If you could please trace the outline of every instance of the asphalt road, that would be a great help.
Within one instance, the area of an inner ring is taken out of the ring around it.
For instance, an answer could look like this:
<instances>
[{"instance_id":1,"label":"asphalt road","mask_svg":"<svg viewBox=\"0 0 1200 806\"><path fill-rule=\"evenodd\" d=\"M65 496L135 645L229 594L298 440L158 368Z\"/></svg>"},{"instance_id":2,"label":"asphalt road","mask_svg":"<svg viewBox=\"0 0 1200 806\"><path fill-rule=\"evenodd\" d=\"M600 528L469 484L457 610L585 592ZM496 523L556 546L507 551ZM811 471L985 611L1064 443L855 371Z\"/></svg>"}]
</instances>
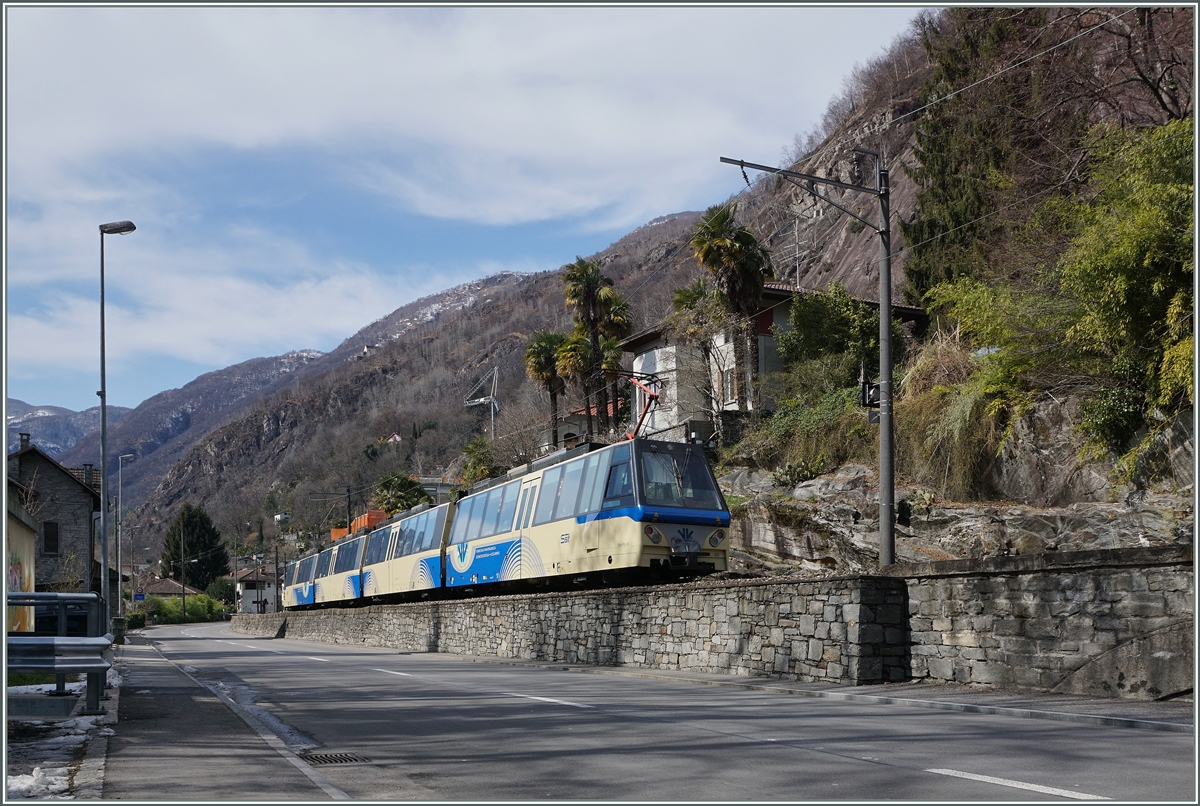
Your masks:
<instances>
[{"instance_id":1,"label":"asphalt road","mask_svg":"<svg viewBox=\"0 0 1200 806\"><path fill-rule=\"evenodd\" d=\"M1038 801L1098 798L1190 802L1195 790L1194 737L1189 735L805 697L598 673L478 663L451 656L245 637L217 624L156 628L150 635L164 656L213 690L211 708L220 696L275 739L275 749L241 725L222 727L243 749L226 760L245 797L266 797L247 775L274 782L275 794L310 798L481 800L576 799L763 801L796 800ZM186 712L175 723L182 749L195 740L201 752L216 752L221 745L201 735L216 728L213 716L189 731ZM313 754L347 754L304 774L294 757ZM110 754L110 777L119 788L122 762ZM258 768L234 772L251 755ZM121 721L130 698L122 688Z\"/></svg>"}]
</instances>

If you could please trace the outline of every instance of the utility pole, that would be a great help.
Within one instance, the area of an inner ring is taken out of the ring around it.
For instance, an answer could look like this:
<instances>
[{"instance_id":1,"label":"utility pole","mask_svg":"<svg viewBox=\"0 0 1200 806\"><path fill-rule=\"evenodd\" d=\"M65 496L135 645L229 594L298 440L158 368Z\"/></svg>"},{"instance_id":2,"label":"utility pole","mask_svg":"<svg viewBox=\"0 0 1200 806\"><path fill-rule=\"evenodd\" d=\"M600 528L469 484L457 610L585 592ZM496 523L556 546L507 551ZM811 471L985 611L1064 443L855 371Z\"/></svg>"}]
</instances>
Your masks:
<instances>
[{"instance_id":1,"label":"utility pole","mask_svg":"<svg viewBox=\"0 0 1200 806\"><path fill-rule=\"evenodd\" d=\"M185 541L185 521L181 518L180 525L181 526L180 533L181 547L180 568L181 600L182 616L183 622L186 623L186 584L184 580L186 564Z\"/></svg>"},{"instance_id":2,"label":"utility pole","mask_svg":"<svg viewBox=\"0 0 1200 806\"><path fill-rule=\"evenodd\" d=\"M882 154L854 147L853 151L874 156L876 164L876 187L872 188L855 185L807 174L721 157L720 162L739 166L744 171L748 168L778 175L817 198L828 203L875 230L880 238L881 267L879 281L880 328L880 372L879 397L880 452L879 469L880 495L880 567L895 563L894 529L895 525L894 453L893 421L891 315L891 272L889 180ZM854 192L875 195L880 201L881 222L877 226L815 190L816 183Z\"/></svg>"}]
</instances>

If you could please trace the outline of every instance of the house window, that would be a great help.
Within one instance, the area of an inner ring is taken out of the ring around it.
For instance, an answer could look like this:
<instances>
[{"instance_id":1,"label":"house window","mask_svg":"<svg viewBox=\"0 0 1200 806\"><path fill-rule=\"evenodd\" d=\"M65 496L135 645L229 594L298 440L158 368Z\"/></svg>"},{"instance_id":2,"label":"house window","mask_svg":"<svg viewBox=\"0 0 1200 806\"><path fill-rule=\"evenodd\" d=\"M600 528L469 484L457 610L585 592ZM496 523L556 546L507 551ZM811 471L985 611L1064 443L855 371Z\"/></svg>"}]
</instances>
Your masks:
<instances>
[{"instance_id":1,"label":"house window","mask_svg":"<svg viewBox=\"0 0 1200 806\"><path fill-rule=\"evenodd\" d=\"M60 550L59 539L59 524L56 522L43 522L43 553L47 555L58 555Z\"/></svg>"}]
</instances>

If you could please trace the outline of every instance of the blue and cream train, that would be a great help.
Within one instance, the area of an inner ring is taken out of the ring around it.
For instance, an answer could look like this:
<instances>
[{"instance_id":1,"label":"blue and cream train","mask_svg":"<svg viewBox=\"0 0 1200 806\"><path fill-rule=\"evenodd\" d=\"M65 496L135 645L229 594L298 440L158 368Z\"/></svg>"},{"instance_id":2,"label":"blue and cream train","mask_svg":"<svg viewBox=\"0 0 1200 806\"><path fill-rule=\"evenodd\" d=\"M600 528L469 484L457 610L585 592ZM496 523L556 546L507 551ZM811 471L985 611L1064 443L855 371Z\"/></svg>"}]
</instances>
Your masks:
<instances>
[{"instance_id":1,"label":"blue and cream train","mask_svg":"<svg viewBox=\"0 0 1200 806\"><path fill-rule=\"evenodd\" d=\"M726 570L730 513L699 445L637 439L602 447L588 446L556 453L490 481L454 503L410 510L364 534L343 538L330 547L288 564L284 582L285 609L352 605L364 602L438 595L466 595L519 587L617 580L656 572L672 576Z\"/></svg>"}]
</instances>

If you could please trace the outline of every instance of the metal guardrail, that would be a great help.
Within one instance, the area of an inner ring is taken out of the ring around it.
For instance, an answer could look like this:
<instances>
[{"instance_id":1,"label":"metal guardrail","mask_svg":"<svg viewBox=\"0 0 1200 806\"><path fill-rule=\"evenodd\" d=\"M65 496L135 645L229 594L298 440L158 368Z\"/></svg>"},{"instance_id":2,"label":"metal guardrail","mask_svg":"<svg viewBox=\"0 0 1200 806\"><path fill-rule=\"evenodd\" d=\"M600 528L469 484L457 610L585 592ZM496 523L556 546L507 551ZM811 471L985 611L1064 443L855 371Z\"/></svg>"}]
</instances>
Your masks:
<instances>
[{"instance_id":1,"label":"metal guardrail","mask_svg":"<svg viewBox=\"0 0 1200 806\"><path fill-rule=\"evenodd\" d=\"M7 669L15 671L54 673L57 678L55 695L65 695L65 674L85 673L87 677L84 714L101 714L105 712L100 703L106 673L112 664L103 656L112 648L112 634L99 634L107 620L103 601L97 593L9 593L6 598L6 606L54 606L57 612L57 636L12 634L7 637ZM87 636L68 636L68 606L73 603L86 605Z\"/></svg>"}]
</instances>

